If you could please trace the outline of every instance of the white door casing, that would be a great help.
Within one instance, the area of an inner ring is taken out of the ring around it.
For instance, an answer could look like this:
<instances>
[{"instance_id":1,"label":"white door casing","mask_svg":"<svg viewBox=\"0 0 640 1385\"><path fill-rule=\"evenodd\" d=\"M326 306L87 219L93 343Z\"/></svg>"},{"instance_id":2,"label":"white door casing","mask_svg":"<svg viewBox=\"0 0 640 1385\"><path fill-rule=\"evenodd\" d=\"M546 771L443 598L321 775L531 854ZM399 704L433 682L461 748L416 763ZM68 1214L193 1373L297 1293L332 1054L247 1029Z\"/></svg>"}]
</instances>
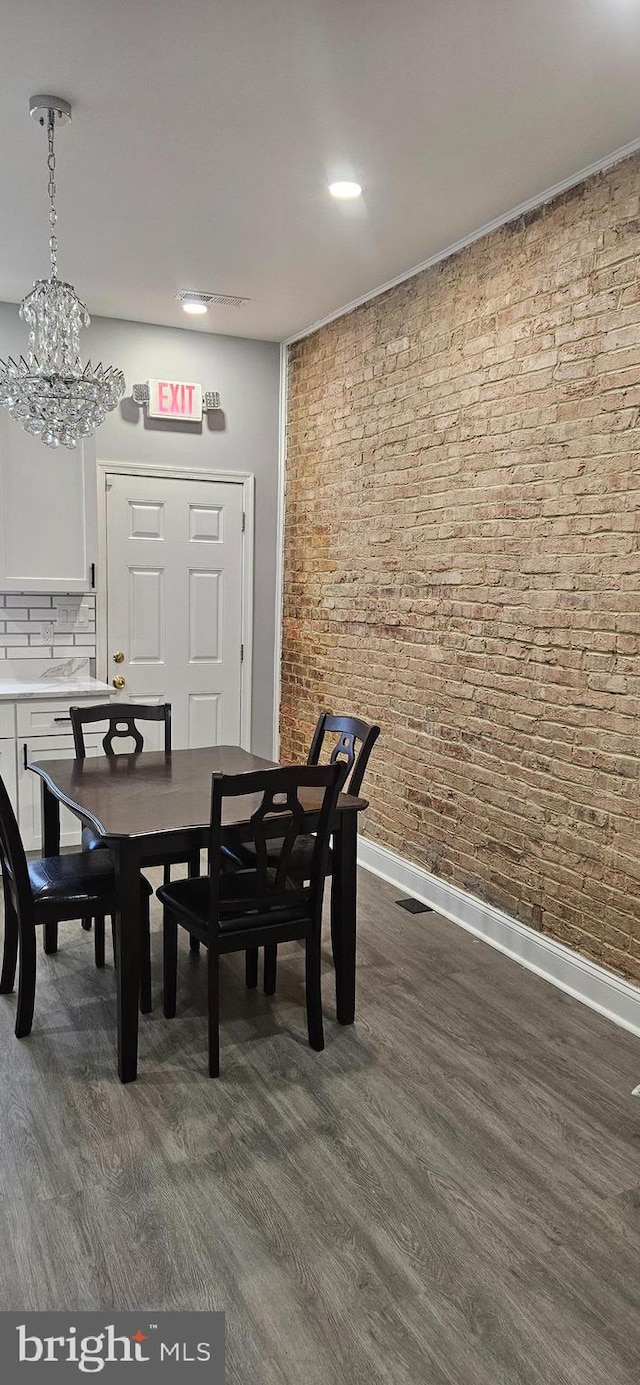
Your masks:
<instances>
[{"instance_id":1,"label":"white door casing","mask_svg":"<svg viewBox=\"0 0 640 1385\"><path fill-rule=\"evenodd\" d=\"M252 485L249 476L212 477L209 473L112 467L101 463L104 480L104 543L98 615L107 646L102 673L110 681L120 674L127 681L120 698L135 701L171 701L174 748L225 743L248 745L250 730L250 647L252 524ZM112 658L118 649L126 655L119 665Z\"/></svg>"}]
</instances>

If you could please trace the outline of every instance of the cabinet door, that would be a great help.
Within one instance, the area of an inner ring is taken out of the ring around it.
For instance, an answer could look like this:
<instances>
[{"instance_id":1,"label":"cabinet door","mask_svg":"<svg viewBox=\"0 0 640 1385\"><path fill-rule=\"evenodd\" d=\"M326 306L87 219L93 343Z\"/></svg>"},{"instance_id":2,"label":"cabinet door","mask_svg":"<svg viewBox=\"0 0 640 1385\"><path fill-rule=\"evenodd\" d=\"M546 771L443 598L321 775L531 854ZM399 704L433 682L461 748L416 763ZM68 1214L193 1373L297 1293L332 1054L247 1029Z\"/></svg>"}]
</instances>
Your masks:
<instances>
[{"instance_id":1,"label":"cabinet door","mask_svg":"<svg viewBox=\"0 0 640 1385\"><path fill-rule=\"evenodd\" d=\"M87 440L72 452L63 447L53 450L28 434L2 409L0 416L0 590L7 592L75 593L91 590L97 531L95 446L93 440Z\"/></svg>"},{"instance_id":2,"label":"cabinet door","mask_svg":"<svg viewBox=\"0 0 640 1385\"><path fill-rule=\"evenodd\" d=\"M25 762L76 758L72 734L36 737L18 740L18 820L25 850L42 852L41 822L41 779L25 767ZM80 846L82 825L77 818L61 805L60 814L60 846ZM85 739L86 752L89 757L104 753L99 736L87 735Z\"/></svg>"},{"instance_id":3,"label":"cabinet door","mask_svg":"<svg viewBox=\"0 0 640 1385\"><path fill-rule=\"evenodd\" d=\"M16 755L16 746L15 737L10 739L0 739L0 772L13 807L17 813Z\"/></svg>"}]
</instances>

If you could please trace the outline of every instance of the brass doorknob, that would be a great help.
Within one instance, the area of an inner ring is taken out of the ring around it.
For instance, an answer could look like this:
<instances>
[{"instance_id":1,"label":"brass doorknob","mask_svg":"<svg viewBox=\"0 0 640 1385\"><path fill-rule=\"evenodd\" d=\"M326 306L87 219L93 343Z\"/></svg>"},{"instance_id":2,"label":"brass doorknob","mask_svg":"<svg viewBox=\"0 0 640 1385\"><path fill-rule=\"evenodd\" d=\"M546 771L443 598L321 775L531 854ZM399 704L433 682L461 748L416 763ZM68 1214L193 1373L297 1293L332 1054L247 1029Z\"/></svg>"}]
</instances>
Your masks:
<instances>
[{"instance_id":1,"label":"brass doorknob","mask_svg":"<svg viewBox=\"0 0 640 1385\"><path fill-rule=\"evenodd\" d=\"M116 651L113 656L113 661L117 664L121 664L125 659L125 655L123 651Z\"/></svg>"},{"instance_id":2,"label":"brass doorknob","mask_svg":"<svg viewBox=\"0 0 640 1385\"><path fill-rule=\"evenodd\" d=\"M115 688L119 690L125 687L126 683L126 679L121 675L117 675L112 679L112 684Z\"/></svg>"}]
</instances>

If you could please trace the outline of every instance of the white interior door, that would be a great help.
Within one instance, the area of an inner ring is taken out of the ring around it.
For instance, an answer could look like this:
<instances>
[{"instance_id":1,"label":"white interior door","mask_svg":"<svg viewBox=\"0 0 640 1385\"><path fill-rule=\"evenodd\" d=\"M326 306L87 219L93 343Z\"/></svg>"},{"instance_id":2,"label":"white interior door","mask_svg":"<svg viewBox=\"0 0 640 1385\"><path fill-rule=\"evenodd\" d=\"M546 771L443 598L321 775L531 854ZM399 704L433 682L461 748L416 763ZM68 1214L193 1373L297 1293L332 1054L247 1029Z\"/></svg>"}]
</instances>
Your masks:
<instances>
[{"instance_id":1,"label":"white interior door","mask_svg":"<svg viewBox=\"0 0 640 1385\"><path fill-rule=\"evenodd\" d=\"M108 678L124 676L123 700L171 702L173 745L177 748L241 743L243 519L243 484L169 477L108 474L106 478ZM122 663L113 662L116 651L125 654Z\"/></svg>"}]
</instances>

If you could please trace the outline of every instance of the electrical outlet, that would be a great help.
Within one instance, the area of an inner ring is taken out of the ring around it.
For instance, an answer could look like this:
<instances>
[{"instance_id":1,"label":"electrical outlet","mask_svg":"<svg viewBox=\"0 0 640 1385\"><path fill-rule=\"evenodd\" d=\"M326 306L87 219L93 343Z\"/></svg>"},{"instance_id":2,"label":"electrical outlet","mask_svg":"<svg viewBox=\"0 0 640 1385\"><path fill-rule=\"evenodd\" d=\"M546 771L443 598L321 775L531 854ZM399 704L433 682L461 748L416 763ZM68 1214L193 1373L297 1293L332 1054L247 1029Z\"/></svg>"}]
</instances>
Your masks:
<instances>
[{"instance_id":1,"label":"electrical outlet","mask_svg":"<svg viewBox=\"0 0 640 1385\"><path fill-rule=\"evenodd\" d=\"M54 637L54 627L52 623L43 623L41 626L41 634L43 641L47 644L52 644Z\"/></svg>"}]
</instances>

